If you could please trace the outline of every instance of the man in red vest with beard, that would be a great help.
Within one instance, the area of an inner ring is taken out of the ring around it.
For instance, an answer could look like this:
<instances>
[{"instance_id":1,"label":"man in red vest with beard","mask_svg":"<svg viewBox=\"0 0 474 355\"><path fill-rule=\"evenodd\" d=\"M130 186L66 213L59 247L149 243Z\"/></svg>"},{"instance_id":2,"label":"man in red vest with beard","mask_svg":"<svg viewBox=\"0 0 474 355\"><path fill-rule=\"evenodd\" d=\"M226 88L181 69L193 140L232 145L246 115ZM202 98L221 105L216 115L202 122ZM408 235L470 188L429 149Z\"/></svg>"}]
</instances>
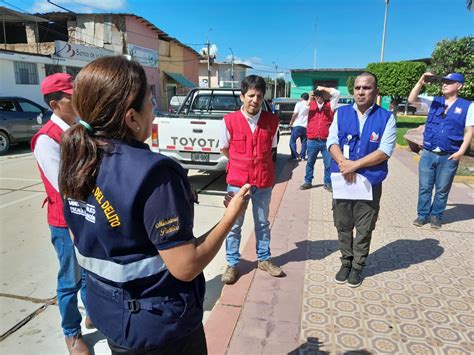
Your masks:
<instances>
[{"instance_id":1,"label":"man in red vest with beard","mask_svg":"<svg viewBox=\"0 0 474 355\"><path fill-rule=\"evenodd\" d=\"M70 354L89 354L88 348L81 335L81 321L82 317L78 309L77 294L80 291L84 306L86 303L85 294L85 272L78 265L74 250L74 246L64 216L64 207L58 185L58 178L60 159L60 145L63 132L76 122L76 116L72 103L73 84L71 75L63 73L56 73L45 78L40 86L45 102L53 111L51 118L38 132L32 139L31 144L40 172L47 195L46 201L48 209L47 216L51 234L51 241L55 249L58 258L59 266L57 285L57 298L58 306L61 316L61 324L66 340L66 344ZM86 317L86 328L93 328L92 322Z\"/></svg>"},{"instance_id":2,"label":"man in red vest with beard","mask_svg":"<svg viewBox=\"0 0 474 355\"><path fill-rule=\"evenodd\" d=\"M229 194L239 191L240 187L247 183L252 184L251 195L255 230L258 268L267 272L272 276L279 277L285 275L280 267L274 264L271 258L270 247L270 232L268 219L272 188L275 181L274 163L272 159L272 147L277 147L277 133L279 122L278 117L272 113L263 111L261 109L266 89L266 84L263 78L255 75L249 75L242 82L240 99L243 103L241 109L224 117L219 143L222 153L228 157L227 174L227 180ZM234 284L238 277L237 265L241 259L239 251L241 235L241 230L244 220L244 213L242 213L233 226L226 239L226 258L228 265L222 277L222 281L226 284Z\"/></svg>"}]
</instances>

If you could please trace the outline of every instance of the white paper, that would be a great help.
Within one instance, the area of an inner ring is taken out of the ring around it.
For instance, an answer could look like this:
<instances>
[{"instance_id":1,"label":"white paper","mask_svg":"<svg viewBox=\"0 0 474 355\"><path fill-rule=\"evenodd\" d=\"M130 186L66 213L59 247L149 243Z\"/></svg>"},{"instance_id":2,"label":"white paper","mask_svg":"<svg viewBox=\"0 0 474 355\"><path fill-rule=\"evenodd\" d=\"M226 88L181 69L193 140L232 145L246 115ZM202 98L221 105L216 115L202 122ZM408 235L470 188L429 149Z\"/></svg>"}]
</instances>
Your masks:
<instances>
[{"instance_id":1,"label":"white paper","mask_svg":"<svg viewBox=\"0 0 474 355\"><path fill-rule=\"evenodd\" d=\"M356 174L356 182L351 184L346 182L344 178L341 173L331 173L331 180L333 192L333 198L336 199L363 200L373 200L372 191L372 186L370 182L363 176L359 174Z\"/></svg>"},{"instance_id":2,"label":"white paper","mask_svg":"<svg viewBox=\"0 0 474 355\"><path fill-rule=\"evenodd\" d=\"M349 159L350 153L350 149L349 144L348 146L347 144L343 146L343 154L346 159Z\"/></svg>"}]
</instances>

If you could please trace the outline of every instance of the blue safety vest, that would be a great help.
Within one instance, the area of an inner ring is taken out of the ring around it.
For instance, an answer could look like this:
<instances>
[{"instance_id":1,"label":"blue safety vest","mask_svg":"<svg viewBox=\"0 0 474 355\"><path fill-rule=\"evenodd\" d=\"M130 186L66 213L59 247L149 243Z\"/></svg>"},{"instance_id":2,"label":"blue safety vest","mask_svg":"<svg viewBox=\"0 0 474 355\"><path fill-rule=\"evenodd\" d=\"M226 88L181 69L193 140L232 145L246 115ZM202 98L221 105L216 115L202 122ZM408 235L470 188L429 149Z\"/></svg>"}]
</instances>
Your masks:
<instances>
[{"instance_id":1,"label":"blue safety vest","mask_svg":"<svg viewBox=\"0 0 474 355\"><path fill-rule=\"evenodd\" d=\"M65 199L65 216L69 227L73 232L78 263L88 271L87 290L87 309L94 324L106 337L119 346L131 349L143 349L163 346L189 334L202 324L205 281L202 273L191 282L184 282L177 279L169 272L148 232L150 227L144 221L144 205L153 186L150 176L151 172L158 175L167 170L174 179L180 180L185 188L185 199L182 206L172 206L175 210L183 209L191 211L185 221L179 221L167 214L171 206L156 206L156 221L151 222L151 229L157 227L158 235L172 235L177 228L188 228L186 234L192 239L193 202L189 182L183 169L171 159L150 151L147 145L138 142L126 143L114 141L111 151L102 158L95 188L85 201ZM162 194L174 194L172 190L165 190Z\"/></svg>"},{"instance_id":2,"label":"blue safety vest","mask_svg":"<svg viewBox=\"0 0 474 355\"><path fill-rule=\"evenodd\" d=\"M339 108L337 112L338 133L339 145L342 151L345 144L349 146L349 159L354 161L366 156L379 148L381 139L385 130L386 125L392 113L375 104L365 122L362 133L360 135L360 125L356 110L350 104ZM386 160L382 163L369 167L359 169L357 172L365 177L370 181L372 185L378 185L385 179L388 173L388 165ZM331 172L339 172L339 167L333 159L331 166Z\"/></svg>"},{"instance_id":3,"label":"blue safety vest","mask_svg":"<svg viewBox=\"0 0 474 355\"><path fill-rule=\"evenodd\" d=\"M467 112L471 102L462 98L457 98L455 102L449 108L444 116L445 104L445 100L444 96L436 96L431 104L425 127L424 136L423 147L428 150L435 150L438 146L441 151L449 153L453 153L457 152L462 144L464 137L464 131L466 122Z\"/></svg>"}]
</instances>

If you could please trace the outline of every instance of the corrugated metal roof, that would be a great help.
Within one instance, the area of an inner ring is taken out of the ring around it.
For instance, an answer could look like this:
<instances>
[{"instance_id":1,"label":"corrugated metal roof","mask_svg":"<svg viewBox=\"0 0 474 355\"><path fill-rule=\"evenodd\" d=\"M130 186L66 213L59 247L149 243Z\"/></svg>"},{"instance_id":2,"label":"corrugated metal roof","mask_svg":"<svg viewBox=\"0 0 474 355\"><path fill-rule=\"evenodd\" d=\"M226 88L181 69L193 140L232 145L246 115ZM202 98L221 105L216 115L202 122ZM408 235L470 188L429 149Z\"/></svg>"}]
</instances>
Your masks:
<instances>
[{"instance_id":1,"label":"corrugated metal roof","mask_svg":"<svg viewBox=\"0 0 474 355\"><path fill-rule=\"evenodd\" d=\"M18 12L2 6L0 6L0 21L8 22L12 23L13 22L20 22L18 23L27 22L48 22L48 20L40 17L23 13Z\"/></svg>"}]
</instances>

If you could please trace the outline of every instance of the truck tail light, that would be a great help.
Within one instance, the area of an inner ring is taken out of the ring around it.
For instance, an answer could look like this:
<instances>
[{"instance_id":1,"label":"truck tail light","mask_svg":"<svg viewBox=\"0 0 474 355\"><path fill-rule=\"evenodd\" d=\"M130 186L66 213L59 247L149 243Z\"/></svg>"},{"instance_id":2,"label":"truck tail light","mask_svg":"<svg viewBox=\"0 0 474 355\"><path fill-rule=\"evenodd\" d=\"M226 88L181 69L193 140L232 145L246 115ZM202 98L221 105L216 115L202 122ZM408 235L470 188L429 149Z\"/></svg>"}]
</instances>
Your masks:
<instances>
[{"instance_id":1,"label":"truck tail light","mask_svg":"<svg viewBox=\"0 0 474 355\"><path fill-rule=\"evenodd\" d=\"M155 122L152 126L152 136L151 134L152 146L153 148L157 148L159 147L158 132L158 124L155 124Z\"/></svg>"}]
</instances>

